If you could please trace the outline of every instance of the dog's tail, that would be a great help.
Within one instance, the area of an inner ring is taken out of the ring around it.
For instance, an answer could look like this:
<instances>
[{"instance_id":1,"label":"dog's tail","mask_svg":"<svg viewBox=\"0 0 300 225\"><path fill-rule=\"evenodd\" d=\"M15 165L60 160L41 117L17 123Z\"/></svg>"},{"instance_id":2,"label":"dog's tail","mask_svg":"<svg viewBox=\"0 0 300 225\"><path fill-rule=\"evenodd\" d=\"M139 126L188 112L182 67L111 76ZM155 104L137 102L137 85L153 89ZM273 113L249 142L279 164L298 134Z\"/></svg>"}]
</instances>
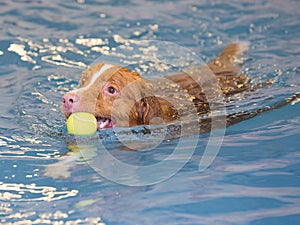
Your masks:
<instances>
[{"instance_id":1,"label":"dog's tail","mask_svg":"<svg viewBox=\"0 0 300 225\"><path fill-rule=\"evenodd\" d=\"M245 51L249 50L249 42L239 42L230 44L219 53L208 65L209 67L215 75L224 94L227 96L242 92L250 88L250 78L243 74L239 74L239 70L244 63L241 57Z\"/></svg>"},{"instance_id":2,"label":"dog's tail","mask_svg":"<svg viewBox=\"0 0 300 225\"><path fill-rule=\"evenodd\" d=\"M209 63L209 67L214 71L219 70L235 70L235 73L244 64L241 60L241 56L249 49L250 43L248 42L237 42L239 43L234 43L230 44L225 48Z\"/></svg>"}]
</instances>

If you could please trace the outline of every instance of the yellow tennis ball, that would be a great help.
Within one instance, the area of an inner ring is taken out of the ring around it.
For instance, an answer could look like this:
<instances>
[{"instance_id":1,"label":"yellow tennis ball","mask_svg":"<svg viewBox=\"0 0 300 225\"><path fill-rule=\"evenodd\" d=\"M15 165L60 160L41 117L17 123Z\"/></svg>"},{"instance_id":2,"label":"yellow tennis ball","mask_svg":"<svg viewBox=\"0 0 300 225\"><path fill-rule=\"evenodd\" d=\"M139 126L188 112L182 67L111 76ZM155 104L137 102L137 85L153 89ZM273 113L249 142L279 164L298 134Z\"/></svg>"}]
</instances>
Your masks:
<instances>
[{"instance_id":1,"label":"yellow tennis ball","mask_svg":"<svg viewBox=\"0 0 300 225\"><path fill-rule=\"evenodd\" d=\"M69 134L78 135L90 135L94 134L97 130L97 121L94 115L90 113L84 112L77 112L70 115L67 121L67 129Z\"/></svg>"}]
</instances>

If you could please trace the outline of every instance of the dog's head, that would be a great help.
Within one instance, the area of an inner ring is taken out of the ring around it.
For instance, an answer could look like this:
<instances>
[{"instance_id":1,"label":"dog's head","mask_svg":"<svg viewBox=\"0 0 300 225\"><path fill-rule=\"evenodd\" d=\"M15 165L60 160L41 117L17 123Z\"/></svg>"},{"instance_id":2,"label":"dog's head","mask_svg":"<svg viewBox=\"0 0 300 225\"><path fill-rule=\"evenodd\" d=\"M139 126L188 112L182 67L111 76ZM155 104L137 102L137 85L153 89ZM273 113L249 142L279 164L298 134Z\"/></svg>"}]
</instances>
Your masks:
<instances>
[{"instance_id":1,"label":"dog's head","mask_svg":"<svg viewBox=\"0 0 300 225\"><path fill-rule=\"evenodd\" d=\"M79 83L79 88L71 91L65 94L62 99L62 108L64 115L68 118L73 112L88 112L94 114L98 121L98 129L102 129L117 126L132 126L150 123L151 119L158 117L163 118L163 113L158 99L152 95L152 83L138 74L126 68L114 65L101 63L91 66L88 70L84 71Z\"/></svg>"}]
</instances>

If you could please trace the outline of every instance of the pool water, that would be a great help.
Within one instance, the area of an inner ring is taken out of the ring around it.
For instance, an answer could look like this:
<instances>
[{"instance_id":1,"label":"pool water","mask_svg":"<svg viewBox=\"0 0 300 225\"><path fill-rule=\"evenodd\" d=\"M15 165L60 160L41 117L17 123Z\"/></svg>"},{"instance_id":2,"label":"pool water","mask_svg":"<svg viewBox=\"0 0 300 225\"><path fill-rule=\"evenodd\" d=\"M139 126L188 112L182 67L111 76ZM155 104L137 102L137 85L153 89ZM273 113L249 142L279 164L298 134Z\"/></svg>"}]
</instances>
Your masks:
<instances>
[{"instance_id":1,"label":"pool water","mask_svg":"<svg viewBox=\"0 0 300 225\"><path fill-rule=\"evenodd\" d=\"M112 162L104 158L103 150L91 145L84 145L77 151L67 136L64 118L60 109L61 95L77 86L81 72L101 56L122 45L133 41L148 40L165 41L184 47L206 61L210 59L227 44L236 41L251 42L243 72L252 77L253 84L272 80L273 85L228 102L227 112L236 113L255 110L281 102L299 92L300 27L299 0L280 1L276 0L238 1L223 2L218 0L210 1L183 0L171 1L158 1L134 0L130 1L74 0L59 1L33 0L15 0L0 2L0 69L0 224L252 224L300 224L300 106L298 98L286 105L228 127L217 156L206 170L199 171L199 165L210 138L209 132L180 138L170 138L153 147L147 134L141 133L138 140L151 145L152 151L123 151L124 143L117 141L112 130L100 132L97 141L120 161L139 167L148 166L167 159L182 140L183 150L188 149L196 139L196 146L192 154L179 169L160 180L151 179L164 174L156 170L152 173L143 173L141 178L114 169ZM122 138L129 141L136 137L131 131L124 129ZM149 185L141 185L135 181L146 177ZM117 175L118 182L110 177Z\"/></svg>"}]
</instances>

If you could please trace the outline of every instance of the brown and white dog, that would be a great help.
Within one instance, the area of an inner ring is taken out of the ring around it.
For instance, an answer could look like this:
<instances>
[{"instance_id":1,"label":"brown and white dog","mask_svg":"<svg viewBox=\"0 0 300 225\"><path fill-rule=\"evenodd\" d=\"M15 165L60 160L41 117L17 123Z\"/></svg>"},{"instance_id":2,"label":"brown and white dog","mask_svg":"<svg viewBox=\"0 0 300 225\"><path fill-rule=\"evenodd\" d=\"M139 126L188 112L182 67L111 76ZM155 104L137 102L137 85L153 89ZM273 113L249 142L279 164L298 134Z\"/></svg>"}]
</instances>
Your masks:
<instances>
[{"instance_id":1,"label":"brown and white dog","mask_svg":"<svg viewBox=\"0 0 300 225\"><path fill-rule=\"evenodd\" d=\"M101 63L93 65L83 72L82 76L79 83L79 88L71 91L65 94L62 99L62 110L67 119L73 112L90 112L96 116L98 123L98 130L118 126L127 126L146 125L152 123L154 118L161 118L157 123L168 123L179 119L178 109L169 101L155 92L159 89L161 93L165 91L171 92L179 87L187 97L194 105L199 114L209 112L208 101L203 90L200 86L192 77L185 73L177 74L164 77L173 84L175 83L178 87L174 87L174 85L163 86L162 82L152 81L142 77L138 74L126 68L115 65ZM236 60L249 46L245 43L234 43L229 45L223 50L207 65L214 74L225 97L250 89L249 78L242 74L238 74L240 67ZM199 76L199 80L207 78ZM159 82L160 88L157 87Z\"/></svg>"}]
</instances>

